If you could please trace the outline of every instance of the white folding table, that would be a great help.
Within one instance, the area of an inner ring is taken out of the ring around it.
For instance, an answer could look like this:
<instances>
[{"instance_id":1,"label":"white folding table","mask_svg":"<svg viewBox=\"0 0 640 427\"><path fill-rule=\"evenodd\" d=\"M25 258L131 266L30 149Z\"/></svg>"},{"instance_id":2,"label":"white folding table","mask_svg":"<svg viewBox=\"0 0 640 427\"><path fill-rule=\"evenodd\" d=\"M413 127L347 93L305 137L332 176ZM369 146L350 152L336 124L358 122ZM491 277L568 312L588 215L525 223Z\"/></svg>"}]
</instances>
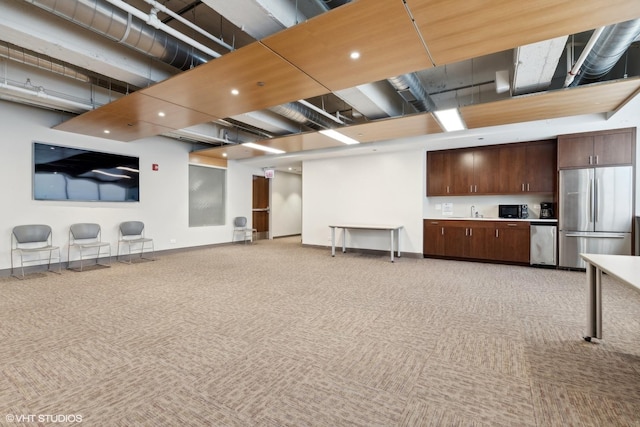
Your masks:
<instances>
[{"instance_id":1,"label":"white folding table","mask_svg":"<svg viewBox=\"0 0 640 427\"><path fill-rule=\"evenodd\" d=\"M602 339L602 272L605 272L623 283L640 290L640 256L592 254L580 254L587 264L587 329L584 338L588 342L593 338Z\"/></svg>"},{"instance_id":2,"label":"white folding table","mask_svg":"<svg viewBox=\"0 0 640 427\"><path fill-rule=\"evenodd\" d=\"M388 231L390 236L390 256L391 262L394 262L394 248L397 243L397 256L401 257L400 230L404 226L400 225L381 225L359 224L342 224L338 225L329 225L331 232L332 250L331 255L335 258L335 232L336 228L342 228L342 252L346 253L346 230L349 229Z\"/></svg>"}]
</instances>

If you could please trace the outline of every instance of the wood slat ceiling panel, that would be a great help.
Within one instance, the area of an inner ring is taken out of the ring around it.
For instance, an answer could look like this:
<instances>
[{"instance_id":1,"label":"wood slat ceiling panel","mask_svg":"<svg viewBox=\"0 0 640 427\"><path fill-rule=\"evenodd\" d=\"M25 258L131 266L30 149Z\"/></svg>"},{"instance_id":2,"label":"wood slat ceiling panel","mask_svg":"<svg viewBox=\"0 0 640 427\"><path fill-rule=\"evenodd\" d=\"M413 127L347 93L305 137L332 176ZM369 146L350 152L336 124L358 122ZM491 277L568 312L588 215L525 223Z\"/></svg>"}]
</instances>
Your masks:
<instances>
[{"instance_id":1,"label":"wood slat ceiling panel","mask_svg":"<svg viewBox=\"0 0 640 427\"><path fill-rule=\"evenodd\" d=\"M432 63L401 0L359 0L345 5L286 30L263 39L262 43L269 47L332 91L353 87L357 85L381 80L394 76L432 67ZM355 61L350 59L349 54L355 50L361 52L361 57Z\"/></svg>"},{"instance_id":2,"label":"wood slat ceiling panel","mask_svg":"<svg viewBox=\"0 0 640 427\"><path fill-rule=\"evenodd\" d=\"M569 35L607 25L640 17L640 0L586 0L578 2L566 0L540 0L527 2L508 0L479 1L421 0L405 0L426 43L436 66L447 64L477 57L556 37Z\"/></svg>"},{"instance_id":3,"label":"wood slat ceiling panel","mask_svg":"<svg viewBox=\"0 0 640 427\"><path fill-rule=\"evenodd\" d=\"M268 140L259 141L259 144L268 146L289 152L293 152L327 148L344 146L344 144L317 132L309 132L300 134L281 137Z\"/></svg>"},{"instance_id":4,"label":"wood slat ceiling panel","mask_svg":"<svg viewBox=\"0 0 640 427\"><path fill-rule=\"evenodd\" d=\"M53 128L57 130L66 131L85 135L127 142L168 132L174 129L168 127L148 122L132 120L105 110L99 109L90 111L58 125ZM103 131L109 130L108 134Z\"/></svg>"},{"instance_id":5,"label":"wood slat ceiling panel","mask_svg":"<svg viewBox=\"0 0 640 427\"><path fill-rule=\"evenodd\" d=\"M443 132L438 123L430 113L414 115L376 121L359 125L356 125L338 129L339 132L364 143L369 142L381 141L399 138L403 138Z\"/></svg>"},{"instance_id":6,"label":"wood slat ceiling panel","mask_svg":"<svg viewBox=\"0 0 640 427\"><path fill-rule=\"evenodd\" d=\"M209 149L205 149L197 151L197 154L201 156L210 157L215 159L238 160L255 157L265 156L265 152L249 148L239 144L235 145L228 145Z\"/></svg>"},{"instance_id":7,"label":"wood slat ceiling panel","mask_svg":"<svg viewBox=\"0 0 640 427\"><path fill-rule=\"evenodd\" d=\"M310 132L308 133L296 134L257 142L258 144L282 150L288 152L295 152L345 146L342 143L317 132ZM255 150L245 147L237 145L233 146L226 146L213 148L198 151L198 154L222 159L225 158L235 160L265 155L264 151ZM222 155L226 153L227 157Z\"/></svg>"},{"instance_id":8,"label":"wood slat ceiling panel","mask_svg":"<svg viewBox=\"0 0 640 427\"><path fill-rule=\"evenodd\" d=\"M164 133L170 130L180 129L200 123L213 120L217 118L137 92L114 101L102 107L71 119L53 128L56 129L126 141L157 135L159 131ZM165 112L165 117L158 116L158 112ZM111 132L107 136L104 132L105 128Z\"/></svg>"},{"instance_id":9,"label":"wood slat ceiling panel","mask_svg":"<svg viewBox=\"0 0 640 427\"><path fill-rule=\"evenodd\" d=\"M520 97L489 103L463 107L459 111L469 129L508 124L588 114L602 113L614 111L640 88L640 78L631 79L615 82L595 84L581 87L565 89Z\"/></svg>"},{"instance_id":10,"label":"wood slat ceiling panel","mask_svg":"<svg viewBox=\"0 0 640 427\"><path fill-rule=\"evenodd\" d=\"M297 100L326 94L330 91L279 56L258 42L251 44L168 80L143 90L145 94L196 110L209 115L224 118ZM231 94L231 89L237 89L240 93L236 96ZM265 83L260 87L259 82Z\"/></svg>"}]
</instances>

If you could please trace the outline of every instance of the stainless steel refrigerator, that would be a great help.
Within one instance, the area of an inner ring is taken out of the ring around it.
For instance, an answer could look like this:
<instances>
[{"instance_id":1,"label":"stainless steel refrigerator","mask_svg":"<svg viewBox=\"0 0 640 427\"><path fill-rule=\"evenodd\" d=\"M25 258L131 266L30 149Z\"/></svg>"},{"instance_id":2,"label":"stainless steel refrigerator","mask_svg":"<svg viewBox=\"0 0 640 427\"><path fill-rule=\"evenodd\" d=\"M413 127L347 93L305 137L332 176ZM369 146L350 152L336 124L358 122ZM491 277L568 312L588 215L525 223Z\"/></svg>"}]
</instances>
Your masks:
<instances>
[{"instance_id":1,"label":"stainless steel refrigerator","mask_svg":"<svg viewBox=\"0 0 640 427\"><path fill-rule=\"evenodd\" d=\"M632 228L633 180L633 171L631 165L611 167L561 170L559 178L560 189L559 202L560 206L559 227L560 231L559 248L559 267L585 268L585 262L580 258L579 253L593 253L630 255L632 248L631 232Z\"/></svg>"}]
</instances>

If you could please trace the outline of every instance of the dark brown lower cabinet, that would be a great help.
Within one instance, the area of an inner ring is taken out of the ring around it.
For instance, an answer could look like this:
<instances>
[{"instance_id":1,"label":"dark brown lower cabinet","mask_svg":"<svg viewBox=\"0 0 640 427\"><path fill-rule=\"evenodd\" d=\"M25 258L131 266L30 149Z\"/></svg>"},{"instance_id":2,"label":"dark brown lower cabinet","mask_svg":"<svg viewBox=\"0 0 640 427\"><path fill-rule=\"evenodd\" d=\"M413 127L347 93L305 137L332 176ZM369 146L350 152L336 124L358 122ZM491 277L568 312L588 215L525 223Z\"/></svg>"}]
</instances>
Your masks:
<instances>
[{"instance_id":1,"label":"dark brown lower cabinet","mask_svg":"<svg viewBox=\"0 0 640 427\"><path fill-rule=\"evenodd\" d=\"M529 223L525 221L513 221L461 220L446 220L424 219L423 256L459 259L470 259L500 262L529 264Z\"/></svg>"}]
</instances>

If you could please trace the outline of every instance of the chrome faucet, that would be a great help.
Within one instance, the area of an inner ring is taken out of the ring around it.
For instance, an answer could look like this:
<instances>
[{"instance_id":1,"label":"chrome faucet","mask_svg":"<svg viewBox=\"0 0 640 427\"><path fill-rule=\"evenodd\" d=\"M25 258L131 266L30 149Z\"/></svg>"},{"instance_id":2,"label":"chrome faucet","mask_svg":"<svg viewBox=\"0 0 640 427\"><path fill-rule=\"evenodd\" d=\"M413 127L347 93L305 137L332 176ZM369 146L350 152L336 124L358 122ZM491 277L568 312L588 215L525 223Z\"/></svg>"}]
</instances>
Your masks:
<instances>
[{"instance_id":1,"label":"chrome faucet","mask_svg":"<svg viewBox=\"0 0 640 427\"><path fill-rule=\"evenodd\" d=\"M475 217L477 214L477 212L474 204L473 206L472 204L471 209L471 217Z\"/></svg>"}]
</instances>

